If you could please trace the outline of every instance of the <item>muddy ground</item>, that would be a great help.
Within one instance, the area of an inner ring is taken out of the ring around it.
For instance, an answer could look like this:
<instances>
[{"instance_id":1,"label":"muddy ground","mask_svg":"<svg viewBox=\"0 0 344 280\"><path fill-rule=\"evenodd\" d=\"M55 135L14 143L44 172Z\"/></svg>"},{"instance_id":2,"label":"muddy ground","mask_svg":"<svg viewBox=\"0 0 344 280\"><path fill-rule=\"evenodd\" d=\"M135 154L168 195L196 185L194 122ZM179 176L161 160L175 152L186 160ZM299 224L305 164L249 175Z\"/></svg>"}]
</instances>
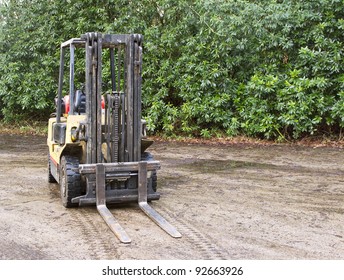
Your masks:
<instances>
[{"instance_id":1,"label":"muddy ground","mask_svg":"<svg viewBox=\"0 0 344 280\"><path fill-rule=\"evenodd\" d=\"M163 165L158 176L161 199L150 204L179 230L184 236L180 239L174 239L167 235L143 214L135 204L111 207L111 211L132 238L132 244L121 244L108 228L93 206L66 210L60 202L58 185L47 183L47 150L44 137L0 134L0 259L162 259L344 259L344 150L337 148L316 148L285 145L253 145L249 144L213 145L157 142L150 150Z\"/></svg>"}]
</instances>

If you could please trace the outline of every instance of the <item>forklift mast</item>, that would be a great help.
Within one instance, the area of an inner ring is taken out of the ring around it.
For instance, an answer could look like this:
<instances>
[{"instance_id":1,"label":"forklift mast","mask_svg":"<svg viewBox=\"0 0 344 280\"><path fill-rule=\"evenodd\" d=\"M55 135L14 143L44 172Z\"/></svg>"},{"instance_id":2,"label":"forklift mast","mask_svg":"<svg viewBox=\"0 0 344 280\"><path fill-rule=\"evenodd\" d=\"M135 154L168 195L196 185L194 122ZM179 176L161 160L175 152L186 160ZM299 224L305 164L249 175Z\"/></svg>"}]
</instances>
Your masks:
<instances>
[{"instance_id":1,"label":"forklift mast","mask_svg":"<svg viewBox=\"0 0 344 280\"><path fill-rule=\"evenodd\" d=\"M87 148L87 163L96 163L103 162L102 153L102 108L101 104L102 88L102 48L110 48L111 88L112 92L106 96L107 106L105 120L105 139L108 149L107 162L126 162L139 161L141 157L141 93L142 35L107 35L103 37L96 33L89 33L85 35L86 47L86 99L87 127L86 136L88 137ZM115 62L115 55L117 58Z\"/></svg>"},{"instance_id":2,"label":"forklift mast","mask_svg":"<svg viewBox=\"0 0 344 280\"><path fill-rule=\"evenodd\" d=\"M63 43L61 49L60 65L64 65L65 52L67 46L70 50L69 98L71 101L69 115L75 114L75 107L71 102L75 100L74 79L74 70L75 48L85 48L85 58L86 60L85 73L86 115L87 115L86 136L87 140L87 158L86 163L97 163L104 162L104 156L106 156L106 162L124 162L139 161L141 156L141 137L142 133L141 116L141 80L142 58L142 35L137 34L113 35L102 35L99 33L86 33L80 39L75 38ZM106 93L106 102L107 106L105 114L105 125L102 121L102 91L102 49L109 49L110 55L111 83L111 93ZM61 103L62 97L63 71L65 67L60 67L60 75L57 101ZM107 155L102 156L102 147L103 141L102 136L105 132L105 140L108 150ZM61 110L61 106L57 106L57 123L60 123ZM102 124L104 129L107 131L102 131Z\"/></svg>"}]
</instances>

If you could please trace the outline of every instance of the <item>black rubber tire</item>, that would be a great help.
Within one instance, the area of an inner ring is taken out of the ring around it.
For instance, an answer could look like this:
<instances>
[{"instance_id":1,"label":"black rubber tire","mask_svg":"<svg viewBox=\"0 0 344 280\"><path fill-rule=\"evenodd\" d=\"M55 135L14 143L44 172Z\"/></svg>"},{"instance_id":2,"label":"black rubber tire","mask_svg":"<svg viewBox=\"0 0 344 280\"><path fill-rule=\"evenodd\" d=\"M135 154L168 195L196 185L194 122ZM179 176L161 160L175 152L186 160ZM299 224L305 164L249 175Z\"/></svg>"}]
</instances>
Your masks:
<instances>
[{"instance_id":1,"label":"black rubber tire","mask_svg":"<svg viewBox=\"0 0 344 280\"><path fill-rule=\"evenodd\" d=\"M79 204L71 202L72 198L82 195L82 190L80 180L80 174L78 173L79 161L77 157L69 156L62 156L60 166L60 192L62 204L67 208L79 206L77 205Z\"/></svg>"},{"instance_id":2,"label":"black rubber tire","mask_svg":"<svg viewBox=\"0 0 344 280\"><path fill-rule=\"evenodd\" d=\"M156 171L152 171L150 179L151 177L152 181L152 188L154 192L157 192L157 173Z\"/></svg>"},{"instance_id":3,"label":"black rubber tire","mask_svg":"<svg viewBox=\"0 0 344 280\"><path fill-rule=\"evenodd\" d=\"M51 172L51 167L50 154L48 154L48 182L51 183L57 183L56 179L54 177Z\"/></svg>"},{"instance_id":4,"label":"black rubber tire","mask_svg":"<svg viewBox=\"0 0 344 280\"><path fill-rule=\"evenodd\" d=\"M152 182L152 188L154 192L157 192L157 171L155 170L151 172L151 174L150 178ZM153 161L154 159L152 154L148 152L144 152L141 156L141 160L146 161ZM149 185L149 182L148 183Z\"/></svg>"}]
</instances>

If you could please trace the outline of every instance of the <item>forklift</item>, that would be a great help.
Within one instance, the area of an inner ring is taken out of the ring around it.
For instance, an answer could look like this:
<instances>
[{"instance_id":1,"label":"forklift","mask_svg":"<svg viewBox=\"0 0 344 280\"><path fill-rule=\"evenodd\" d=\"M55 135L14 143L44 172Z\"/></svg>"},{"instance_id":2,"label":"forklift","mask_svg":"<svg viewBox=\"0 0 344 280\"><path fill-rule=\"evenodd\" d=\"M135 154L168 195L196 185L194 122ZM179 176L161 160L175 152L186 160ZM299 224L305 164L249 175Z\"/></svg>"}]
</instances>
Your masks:
<instances>
[{"instance_id":1,"label":"forklift","mask_svg":"<svg viewBox=\"0 0 344 280\"><path fill-rule=\"evenodd\" d=\"M180 233L147 203L153 200L157 200L161 197L157 190L157 172L160 168L160 162L153 159L152 155L145 150L154 143L146 137L146 122L141 119L142 50L143 36L139 34L103 34L90 31L79 38L73 38L61 44L60 51L60 61L58 91L56 101L56 111L49 118L47 144L49 149L48 166L48 181L59 183L62 203L66 208L87 205L96 205L98 211L110 228L122 243L131 243L130 238L106 206L112 204L137 202L140 208L147 215L166 232L175 238L182 237ZM83 66L85 71L84 85L80 89L75 89L76 79L75 67L77 59L84 56ZM69 76L64 77L64 68L69 68Z\"/></svg>"}]
</instances>

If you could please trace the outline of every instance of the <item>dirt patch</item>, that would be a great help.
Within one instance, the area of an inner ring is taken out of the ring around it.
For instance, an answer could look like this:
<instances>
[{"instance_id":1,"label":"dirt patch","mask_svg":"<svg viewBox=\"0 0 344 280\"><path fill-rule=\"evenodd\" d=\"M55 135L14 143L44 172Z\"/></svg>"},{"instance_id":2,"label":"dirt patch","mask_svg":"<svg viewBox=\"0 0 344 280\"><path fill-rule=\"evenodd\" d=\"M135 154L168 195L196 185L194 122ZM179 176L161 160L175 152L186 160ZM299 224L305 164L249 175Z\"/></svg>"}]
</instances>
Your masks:
<instances>
[{"instance_id":1,"label":"dirt patch","mask_svg":"<svg viewBox=\"0 0 344 280\"><path fill-rule=\"evenodd\" d=\"M132 238L132 244L121 244L108 228L94 207L66 209L61 205L58 185L47 183L47 150L45 137L31 136L0 134L0 259L344 259L344 176L344 164L343 149L336 147L306 147L291 145L260 145L243 143L214 145L210 143L183 143L158 141L150 150L161 163L162 167L158 174L158 189L161 193L161 199L151 203L155 209L174 225L184 236L180 239L174 239L168 236L144 215L135 204L110 207L111 211Z\"/></svg>"}]
</instances>

